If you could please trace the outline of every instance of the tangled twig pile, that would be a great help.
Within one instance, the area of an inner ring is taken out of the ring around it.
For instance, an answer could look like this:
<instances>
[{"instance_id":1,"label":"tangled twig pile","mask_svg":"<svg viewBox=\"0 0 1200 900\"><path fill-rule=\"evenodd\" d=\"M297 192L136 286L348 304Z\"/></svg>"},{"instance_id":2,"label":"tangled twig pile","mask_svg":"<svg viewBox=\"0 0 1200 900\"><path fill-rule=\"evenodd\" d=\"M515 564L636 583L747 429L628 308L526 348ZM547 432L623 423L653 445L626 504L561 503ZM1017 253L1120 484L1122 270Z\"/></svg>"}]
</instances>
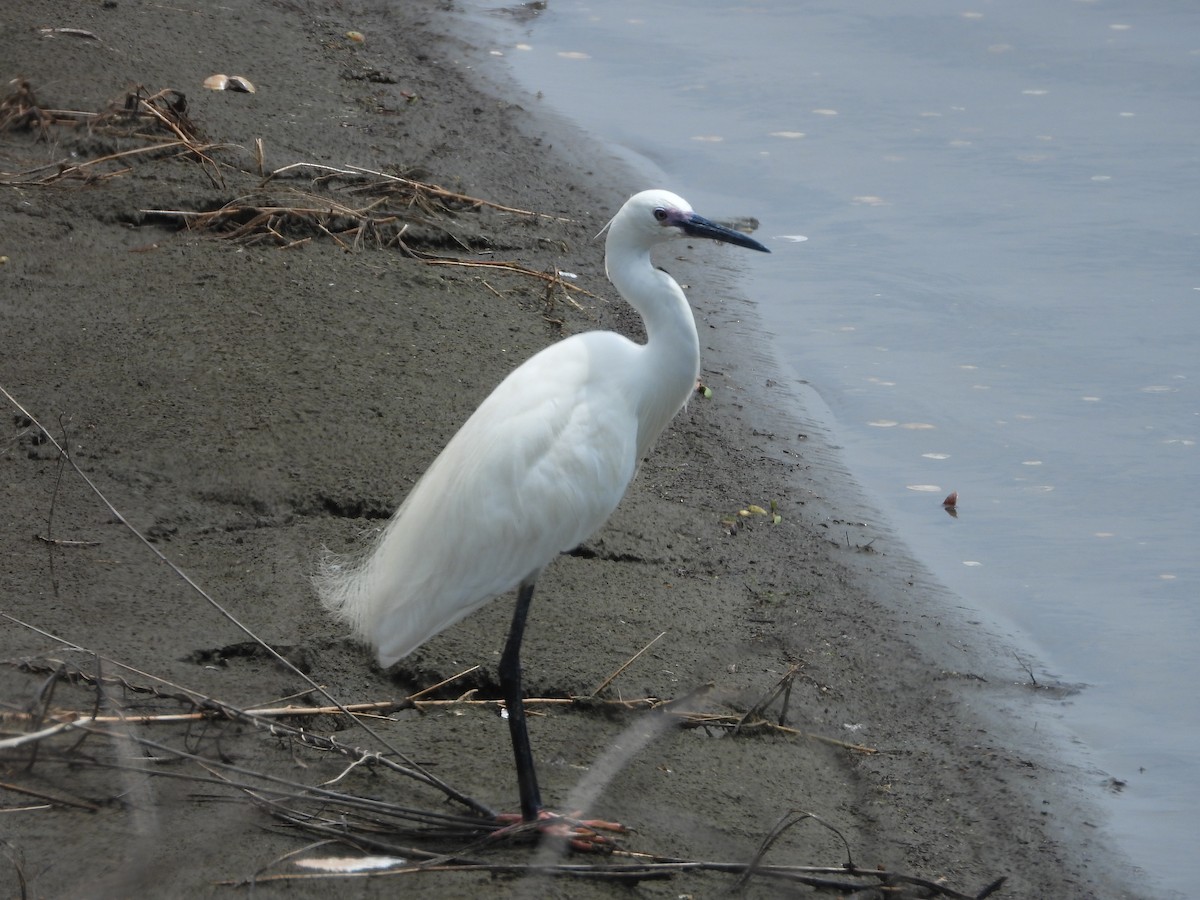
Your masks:
<instances>
[{"instance_id":1,"label":"tangled twig pile","mask_svg":"<svg viewBox=\"0 0 1200 900\"><path fill-rule=\"evenodd\" d=\"M209 154L219 146L206 141L200 130L188 116L186 95L169 87L150 94L140 85L100 112L50 108L39 105L30 82L19 78L9 93L0 99L0 132L36 132L42 140L49 140L51 129L66 128L80 130L89 135L125 140L135 145L115 152L102 153L80 163L68 158L4 176L2 184L47 185L67 179L80 180L87 183L128 173L132 162L138 159L186 158L200 162L214 183L220 183L219 169Z\"/></svg>"},{"instance_id":2,"label":"tangled twig pile","mask_svg":"<svg viewBox=\"0 0 1200 900\"><path fill-rule=\"evenodd\" d=\"M34 705L0 713L7 737L0 739L0 752L29 771L60 765L117 769L147 777L169 777L242 798L291 829L369 855L377 877L434 872L471 871L594 879L631 884L687 872L708 872L737 876L739 886L752 878L771 878L861 897L899 898L940 897L964 900L989 896L1001 887L1003 878L968 896L942 883L898 872L864 869L854 864L849 845L835 828L807 811L789 810L766 835L752 859L738 862L671 858L615 845L601 862L498 862L486 858L488 849L537 836L532 829L502 829L481 803L461 815L367 797L333 787L361 766L438 788L442 787L391 753L366 750L310 727L314 720L346 715L377 717L401 710L427 710L477 704L500 706L502 701L475 699L473 691L453 699L428 699L429 692L445 689L453 678L398 700L329 707L283 706L243 710L74 646L69 653L92 661L93 672L67 657L5 660L0 665L43 680ZM250 726L296 760L302 751L339 755L348 761L339 776L313 785L235 764L221 748L237 738L225 730L232 725ZM807 821L831 830L842 841L847 858L838 866L767 865L765 856L785 832ZM658 710L674 715L682 726L736 728L737 716L699 716L654 698L619 700L568 698L527 700L527 705L612 710ZM346 873L346 859L311 852L287 859L293 865L275 873L257 873L254 882L310 878L314 869L333 877ZM0 782L0 789L40 801L43 808L66 807L94 812L100 807L86 798L10 782ZM53 703L57 690L93 690L90 710L65 708ZM123 762L121 745L132 741L153 768ZM183 704L186 711L139 713L132 706ZM150 738L149 726L175 728L173 735ZM97 749L96 740L111 742Z\"/></svg>"},{"instance_id":3,"label":"tangled twig pile","mask_svg":"<svg viewBox=\"0 0 1200 900\"><path fill-rule=\"evenodd\" d=\"M289 250L324 237L348 252L394 248L410 258L432 265L500 271L542 281L548 305L559 295L578 310L574 296L596 297L556 269L541 271L513 262L489 258L495 249L490 239L464 233L457 225L464 213L484 210L525 220L560 219L539 212L511 207L393 173L349 165L338 167L299 161L267 171L262 139L255 139L251 164L244 165L245 148L208 141L189 115L186 95L169 87L150 94L140 86L98 113L41 106L29 81L19 78L0 100L0 133L34 132L47 143L54 128L133 144L116 151L109 149L81 161L74 155L13 172L0 172L0 186L89 185L135 172L135 163L180 160L198 162L208 181L217 188L236 185L234 198L201 209L143 208L128 213L127 219L144 224L157 224L251 244L265 243Z\"/></svg>"}]
</instances>

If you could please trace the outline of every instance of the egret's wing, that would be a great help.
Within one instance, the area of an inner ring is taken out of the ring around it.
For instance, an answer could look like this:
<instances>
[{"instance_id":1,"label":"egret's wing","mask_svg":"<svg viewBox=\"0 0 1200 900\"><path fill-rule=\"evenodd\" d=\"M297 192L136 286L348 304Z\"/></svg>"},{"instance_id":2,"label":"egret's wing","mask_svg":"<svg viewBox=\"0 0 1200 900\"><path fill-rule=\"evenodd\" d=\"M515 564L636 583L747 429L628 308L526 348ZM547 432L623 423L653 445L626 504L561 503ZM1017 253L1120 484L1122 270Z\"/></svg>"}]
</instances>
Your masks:
<instances>
[{"instance_id":1,"label":"egret's wing","mask_svg":"<svg viewBox=\"0 0 1200 900\"><path fill-rule=\"evenodd\" d=\"M532 577L559 553L577 546L602 525L620 501L637 465L637 410L626 378L635 345L613 334L595 331L554 344L512 372L478 408L425 473L387 527L372 555L340 577L331 574L321 586L324 600L376 647L382 665L394 662L493 597Z\"/></svg>"}]
</instances>

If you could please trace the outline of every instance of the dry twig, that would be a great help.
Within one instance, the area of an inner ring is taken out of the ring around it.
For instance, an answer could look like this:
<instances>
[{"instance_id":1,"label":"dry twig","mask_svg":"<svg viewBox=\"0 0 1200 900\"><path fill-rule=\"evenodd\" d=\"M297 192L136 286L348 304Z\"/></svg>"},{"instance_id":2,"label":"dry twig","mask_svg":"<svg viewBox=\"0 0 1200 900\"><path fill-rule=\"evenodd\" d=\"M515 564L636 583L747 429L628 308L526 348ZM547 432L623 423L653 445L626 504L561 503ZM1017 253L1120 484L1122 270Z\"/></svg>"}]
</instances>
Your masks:
<instances>
[{"instance_id":1,"label":"dry twig","mask_svg":"<svg viewBox=\"0 0 1200 900\"><path fill-rule=\"evenodd\" d=\"M213 184L221 184L220 171L210 154L221 145L207 142L187 113L187 101L184 93L168 88L149 94L140 86L101 112L45 108L38 103L29 82L22 79L14 82L14 89L0 100L0 133L36 130L44 140L53 128L83 128L87 133L135 141L138 146L103 154L80 162L67 158L4 177L0 185L46 185L67 179L81 179L87 182L120 176L131 171L129 167L103 170L106 164L117 162L122 164L139 159L189 158L201 163Z\"/></svg>"}]
</instances>

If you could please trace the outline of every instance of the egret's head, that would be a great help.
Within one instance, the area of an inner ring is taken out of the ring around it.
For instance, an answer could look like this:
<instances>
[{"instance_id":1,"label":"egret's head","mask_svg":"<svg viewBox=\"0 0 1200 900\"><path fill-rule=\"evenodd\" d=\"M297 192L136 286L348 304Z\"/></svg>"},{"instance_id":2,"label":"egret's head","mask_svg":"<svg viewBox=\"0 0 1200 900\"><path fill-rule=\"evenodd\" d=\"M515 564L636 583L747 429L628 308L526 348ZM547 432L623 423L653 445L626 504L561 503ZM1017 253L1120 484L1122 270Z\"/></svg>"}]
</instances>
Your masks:
<instances>
[{"instance_id":1,"label":"egret's head","mask_svg":"<svg viewBox=\"0 0 1200 900\"><path fill-rule=\"evenodd\" d=\"M698 215L682 197L665 190L656 189L641 192L630 198L606 227L613 234L648 247L678 237L704 238L733 244L769 253L768 248L744 233L715 223Z\"/></svg>"}]
</instances>

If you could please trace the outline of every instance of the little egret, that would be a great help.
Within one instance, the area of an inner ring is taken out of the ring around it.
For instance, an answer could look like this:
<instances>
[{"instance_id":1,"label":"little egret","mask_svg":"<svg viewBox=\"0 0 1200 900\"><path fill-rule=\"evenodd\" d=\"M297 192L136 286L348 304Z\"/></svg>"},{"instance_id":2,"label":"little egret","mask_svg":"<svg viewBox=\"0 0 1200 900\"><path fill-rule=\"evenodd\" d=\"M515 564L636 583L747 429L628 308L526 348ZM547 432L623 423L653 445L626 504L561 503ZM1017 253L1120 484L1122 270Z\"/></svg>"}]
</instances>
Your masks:
<instances>
[{"instance_id":1,"label":"little egret","mask_svg":"<svg viewBox=\"0 0 1200 900\"><path fill-rule=\"evenodd\" d=\"M699 342L693 314L678 283L651 263L650 249L675 237L707 238L769 253L768 248L744 234L702 218L681 197L660 189L634 194L606 226L605 267L610 281L643 318L647 337L643 345L607 330L578 334L543 349L506 377L475 411L421 477L373 546L356 558L327 557L315 582L323 604L376 651L380 666L390 666L497 595L518 589L515 611L498 670L516 764L523 821L550 817L543 812L525 721L521 683L520 646L537 576L558 555L577 547L601 527L616 508L650 446L695 390L699 373Z\"/></svg>"}]
</instances>

